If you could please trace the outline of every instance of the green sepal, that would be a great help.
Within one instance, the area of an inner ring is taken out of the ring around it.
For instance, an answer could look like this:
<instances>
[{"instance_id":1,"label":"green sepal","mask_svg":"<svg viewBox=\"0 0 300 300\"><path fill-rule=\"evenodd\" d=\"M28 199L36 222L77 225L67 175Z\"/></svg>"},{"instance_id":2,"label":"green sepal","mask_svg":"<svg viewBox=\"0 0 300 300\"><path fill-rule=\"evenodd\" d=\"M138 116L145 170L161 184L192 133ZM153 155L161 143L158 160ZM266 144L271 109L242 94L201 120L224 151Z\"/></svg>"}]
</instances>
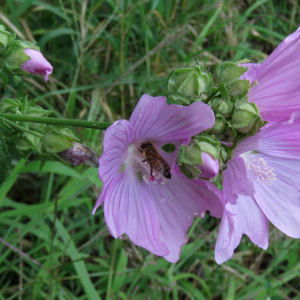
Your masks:
<instances>
[{"instance_id":1,"label":"green sepal","mask_svg":"<svg viewBox=\"0 0 300 300\"><path fill-rule=\"evenodd\" d=\"M185 96L178 93L174 93L176 94L173 94L169 96L170 100L174 101L175 102L177 103L175 104L184 105L189 105L191 103L191 99Z\"/></svg>"},{"instance_id":2,"label":"green sepal","mask_svg":"<svg viewBox=\"0 0 300 300\"><path fill-rule=\"evenodd\" d=\"M248 70L248 68L243 67L239 66L235 63L231 62L224 62L217 66L216 72L220 82L223 83L227 84L239 79L240 76Z\"/></svg>"},{"instance_id":3,"label":"green sepal","mask_svg":"<svg viewBox=\"0 0 300 300\"><path fill-rule=\"evenodd\" d=\"M73 141L78 141L78 140L73 133L69 128L60 128L51 126L47 126L44 130L44 136L42 140L41 141L42 147L41 145L42 153L44 153L55 154L63 151L73 147L74 146L70 143Z\"/></svg>"},{"instance_id":4,"label":"green sepal","mask_svg":"<svg viewBox=\"0 0 300 300\"><path fill-rule=\"evenodd\" d=\"M0 52L2 52L12 40L13 39L15 38L15 35L5 30L5 27L2 25L0 25Z\"/></svg>"},{"instance_id":5,"label":"green sepal","mask_svg":"<svg viewBox=\"0 0 300 300\"><path fill-rule=\"evenodd\" d=\"M179 167L182 173L189 179L194 179L198 178L201 173L201 171L195 166L193 165L183 164L179 166Z\"/></svg>"},{"instance_id":6,"label":"green sepal","mask_svg":"<svg viewBox=\"0 0 300 300\"><path fill-rule=\"evenodd\" d=\"M199 147L198 143L192 143L192 144L188 146L184 145L181 145L178 152L177 159L177 163L180 167L183 164L193 165L198 164L203 164L203 162L201 156L202 152L200 147Z\"/></svg>"},{"instance_id":7,"label":"green sepal","mask_svg":"<svg viewBox=\"0 0 300 300\"><path fill-rule=\"evenodd\" d=\"M202 150L200 151L208 153L215 159L217 159L219 157L220 147L220 142L209 136L201 135L199 137L198 135L194 141L194 143L198 145L198 147Z\"/></svg>"},{"instance_id":8,"label":"green sepal","mask_svg":"<svg viewBox=\"0 0 300 300\"><path fill-rule=\"evenodd\" d=\"M259 110L256 105L256 104L252 102L250 103L244 103L235 108L232 118L232 124L233 128L242 133L249 135L254 135L265 123L263 119L261 118Z\"/></svg>"},{"instance_id":9,"label":"green sepal","mask_svg":"<svg viewBox=\"0 0 300 300\"><path fill-rule=\"evenodd\" d=\"M29 73L21 69L22 64L31 59L30 56L26 55L24 49L33 49L39 51L39 47L37 46L35 42L30 42L26 41L14 40L2 53L2 57L1 62L3 70L8 76L17 75L28 75Z\"/></svg>"},{"instance_id":10,"label":"green sepal","mask_svg":"<svg viewBox=\"0 0 300 300\"><path fill-rule=\"evenodd\" d=\"M239 79L235 81L228 84L227 85L228 91L230 95L239 99L241 99L245 97L247 95L250 88L250 84L248 80L241 80Z\"/></svg>"}]
</instances>

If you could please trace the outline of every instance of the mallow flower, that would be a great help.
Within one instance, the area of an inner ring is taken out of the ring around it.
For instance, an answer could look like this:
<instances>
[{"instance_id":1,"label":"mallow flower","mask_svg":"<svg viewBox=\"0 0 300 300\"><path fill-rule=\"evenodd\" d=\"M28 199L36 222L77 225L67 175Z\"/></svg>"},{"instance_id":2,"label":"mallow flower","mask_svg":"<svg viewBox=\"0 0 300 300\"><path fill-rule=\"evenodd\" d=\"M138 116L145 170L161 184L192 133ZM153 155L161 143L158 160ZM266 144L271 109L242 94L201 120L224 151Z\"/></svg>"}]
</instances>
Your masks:
<instances>
[{"instance_id":1,"label":"mallow flower","mask_svg":"<svg viewBox=\"0 0 300 300\"><path fill-rule=\"evenodd\" d=\"M261 64L246 63L239 66L250 68L239 78L241 79L248 80L253 85L248 94L248 101L256 104L259 109L262 118L267 121L276 122L287 120L292 113L300 109L300 75L299 71L300 65L300 26L295 32L285 38L266 60Z\"/></svg>"},{"instance_id":2,"label":"mallow flower","mask_svg":"<svg viewBox=\"0 0 300 300\"><path fill-rule=\"evenodd\" d=\"M235 248L239 245L242 235L246 234L255 244L264 249L268 248L268 228L270 220L280 231L293 238L300 238L300 124L299 113L293 113L289 120L270 126L266 126L252 137L247 138L238 145L224 172L223 191L223 200L224 210L217 240L215 251L215 258L217 263L221 264L232 256Z\"/></svg>"},{"instance_id":3,"label":"mallow flower","mask_svg":"<svg viewBox=\"0 0 300 300\"><path fill-rule=\"evenodd\" d=\"M45 82L46 81L48 81L48 75L52 74L53 68L50 63L46 60L41 52L37 50L28 48L24 50L25 54L32 58L25 62L21 65L21 68L25 71L32 74L43 74Z\"/></svg>"},{"instance_id":4,"label":"mallow flower","mask_svg":"<svg viewBox=\"0 0 300 300\"><path fill-rule=\"evenodd\" d=\"M121 238L125 232L132 242L171 262L176 262L179 258L182 245L187 242L186 232L192 223L195 216L203 217L208 209L212 216L221 217L223 209L218 197L219 191L214 185L201 179L190 180L183 176L175 162L179 146L195 135L213 126L214 122L214 114L209 106L201 102L197 102L185 107L177 105L167 105L165 97L152 97L145 94L139 101L129 120L120 120L111 125L105 132L103 153L99 160L99 176L103 183L103 188L92 213L103 203L106 223L111 234L116 238ZM156 157L161 157L158 162L151 158L147 160L142 152L146 149L152 148L151 153ZM173 144L176 150L171 153L166 152L161 148L167 144ZM169 166L161 169L161 158ZM159 155L155 154L155 149Z\"/></svg>"}]
</instances>

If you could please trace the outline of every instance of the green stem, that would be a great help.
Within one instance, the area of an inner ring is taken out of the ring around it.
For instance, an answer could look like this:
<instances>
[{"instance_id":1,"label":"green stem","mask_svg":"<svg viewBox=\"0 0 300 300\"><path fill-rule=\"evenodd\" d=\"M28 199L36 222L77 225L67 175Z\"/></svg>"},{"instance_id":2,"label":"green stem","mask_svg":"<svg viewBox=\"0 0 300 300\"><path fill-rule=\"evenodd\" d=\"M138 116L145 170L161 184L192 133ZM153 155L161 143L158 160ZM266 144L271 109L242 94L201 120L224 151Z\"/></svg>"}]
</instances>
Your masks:
<instances>
[{"instance_id":1,"label":"green stem","mask_svg":"<svg viewBox=\"0 0 300 300\"><path fill-rule=\"evenodd\" d=\"M3 117L2 116L4 114L0 114L1 116L0 116L3 121L9 125L16 128L17 129L21 131L26 132L37 137L41 139L43 138L43 135L39 133L25 128L19 125L18 125L11 121Z\"/></svg>"},{"instance_id":2,"label":"green stem","mask_svg":"<svg viewBox=\"0 0 300 300\"><path fill-rule=\"evenodd\" d=\"M10 120L19 121L25 122L40 123L51 125L57 125L70 126L81 127L97 129L101 130L105 130L112 124L110 123L105 123L94 121L75 120L71 119L64 119L56 118L42 117L26 116L20 115L6 114L0 113L0 117L3 117Z\"/></svg>"}]
</instances>

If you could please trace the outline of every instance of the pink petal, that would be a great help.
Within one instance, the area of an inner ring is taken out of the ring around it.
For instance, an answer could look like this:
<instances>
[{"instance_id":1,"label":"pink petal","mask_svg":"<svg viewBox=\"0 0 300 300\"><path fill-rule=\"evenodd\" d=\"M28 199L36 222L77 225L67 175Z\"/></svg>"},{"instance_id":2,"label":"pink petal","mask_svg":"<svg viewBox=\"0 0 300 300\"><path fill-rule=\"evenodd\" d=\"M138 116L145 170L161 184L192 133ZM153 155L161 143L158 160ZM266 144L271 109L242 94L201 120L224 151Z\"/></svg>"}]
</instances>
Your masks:
<instances>
[{"instance_id":1,"label":"pink petal","mask_svg":"<svg viewBox=\"0 0 300 300\"><path fill-rule=\"evenodd\" d=\"M253 63L242 63L244 64L239 64L239 66L245 67L249 69L244 73L241 75L239 79L244 80L249 80L251 86L256 79L258 75L260 69L262 65L261 64Z\"/></svg>"},{"instance_id":2,"label":"pink petal","mask_svg":"<svg viewBox=\"0 0 300 300\"><path fill-rule=\"evenodd\" d=\"M300 89L300 75L299 71L300 63L300 56L299 52L300 44L300 31L299 29L284 40L273 52L262 65L256 80L258 81L258 85L254 86L249 92L248 97L249 102L254 102L258 107L264 120L277 122L287 120L292 112L300 109L300 103L299 99Z\"/></svg>"},{"instance_id":3,"label":"pink petal","mask_svg":"<svg viewBox=\"0 0 300 300\"><path fill-rule=\"evenodd\" d=\"M104 207L104 211L106 223L112 235L117 238L126 233L132 242L137 245L143 247L154 254L162 256L168 255L169 251L164 242L161 242L158 235L160 225L156 208L150 195L144 184L140 181L133 169L128 168L120 174L116 175L114 179L110 184L105 196Z\"/></svg>"},{"instance_id":4,"label":"pink petal","mask_svg":"<svg viewBox=\"0 0 300 300\"><path fill-rule=\"evenodd\" d=\"M197 165L197 167L201 172L200 177L205 178L213 178L217 176L219 171L219 161L218 159L214 159L209 153L203 152L202 152L201 156L203 164L201 165Z\"/></svg>"},{"instance_id":5,"label":"pink petal","mask_svg":"<svg viewBox=\"0 0 300 300\"><path fill-rule=\"evenodd\" d=\"M268 168L273 168L273 171L276 175L276 180L272 182L271 186L262 183L260 180L254 181L256 193L254 196L257 202L267 217L277 228L289 236L296 238L300 238L300 160L275 158L261 153L251 155L251 158L263 158L267 164Z\"/></svg>"},{"instance_id":6,"label":"pink petal","mask_svg":"<svg viewBox=\"0 0 300 300\"><path fill-rule=\"evenodd\" d=\"M227 164L227 168L224 172L223 191L225 203L235 204L238 194L247 195L253 195L255 192L252 182L248 179L246 167L244 161L241 157L236 157L230 160L229 160Z\"/></svg>"},{"instance_id":7,"label":"pink petal","mask_svg":"<svg viewBox=\"0 0 300 300\"><path fill-rule=\"evenodd\" d=\"M261 142L262 136L262 132L260 131L254 135L250 137L246 137L237 147L234 152L233 157L236 157L246 152L251 151L258 148Z\"/></svg>"},{"instance_id":8,"label":"pink petal","mask_svg":"<svg viewBox=\"0 0 300 300\"><path fill-rule=\"evenodd\" d=\"M25 71L28 72L32 74L43 74L44 76L44 80L47 81L48 79L48 75L52 74L53 68L49 62L45 59L41 52L33 49L24 49L24 51L27 55L31 57L31 59L22 64L21 68Z\"/></svg>"},{"instance_id":9,"label":"pink petal","mask_svg":"<svg viewBox=\"0 0 300 300\"><path fill-rule=\"evenodd\" d=\"M133 132L132 125L126 120L119 120L112 124L105 132L103 144L104 144L104 150L102 155L99 160L99 166L100 164L99 173L99 177L103 182L108 183L116 174L120 173L121 168L128 154L127 150L129 146L133 139L134 134Z\"/></svg>"},{"instance_id":10,"label":"pink petal","mask_svg":"<svg viewBox=\"0 0 300 300\"><path fill-rule=\"evenodd\" d=\"M251 239L251 241L263 249L267 249L268 245L268 220L252 196L239 196L236 205L227 204L223 214L215 249L215 258L217 263L220 264L229 259L233 254L234 250L239 244L244 233Z\"/></svg>"},{"instance_id":11,"label":"pink petal","mask_svg":"<svg viewBox=\"0 0 300 300\"><path fill-rule=\"evenodd\" d=\"M276 124L267 128L263 130L263 137L261 143L259 147L254 149L258 151L274 157L300 159L300 119L297 119L291 124L287 122Z\"/></svg>"},{"instance_id":12,"label":"pink petal","mask_svg":"<svg viewBox=\"0 0 300 300\"><path fill-rule=\"evenodd\" d=\"M135 140L151 141L156 140L166 143L185 139L197 134L213 126L215 121L213 112L209 106L201 102L196 102L186 107L179 106L174 104L168 105L165 97L152 97L148 95L143 95L139 101L134 111L131 116L129 121L132 125L135 133Z\"/></svg>"},{"instance_id":13,"label":"pink petal","mask_svg":"<svg viewBox=\"0 0 300 300\"><path fill-rule=\"evenodd\" d=\"M190 180L181 175L174 175L171 180L167 180L165 185L157 184L151 184L147 185L148 191L156 206L160 224L159 235L160 240L169 248L169 254L164 256L165 259L174 263L178 261L181 252L181 248L187 241L187 230L192 225L194 216L204 217L207 210L209 210L213 216L220 217L222 213L222 203L217 195L218 191L211 183L200 180Z\"/></svg>"}]
</instances>

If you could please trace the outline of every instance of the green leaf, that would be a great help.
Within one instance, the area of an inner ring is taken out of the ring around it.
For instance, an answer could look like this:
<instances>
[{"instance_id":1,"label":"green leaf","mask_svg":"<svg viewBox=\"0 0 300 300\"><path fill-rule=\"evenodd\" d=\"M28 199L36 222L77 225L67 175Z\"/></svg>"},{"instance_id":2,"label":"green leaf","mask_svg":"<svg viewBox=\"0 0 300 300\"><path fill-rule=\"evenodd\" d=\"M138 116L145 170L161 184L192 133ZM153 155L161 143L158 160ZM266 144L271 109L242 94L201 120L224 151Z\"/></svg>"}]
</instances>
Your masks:
<instances>
[{"instance_id":1,"label":"green leaf","mask_svg":"<svg viewBox=\"0 0 300 300\"><path fill-rule=\"evenodd\" d=\"M3 137L3 132L1 128L0 130L0 185L3 183L8 176L9 169L11 168L11 157L10 153L9 153Z\"/></svg>"},{"instance_id":2,"label":"green leaf","mask_svg":"<svg viewBox=\"0 0 300 300\"><path fill-rule=\"evenodd\" d=\"M166 144L162 146L162 150L167 153L173 153L176 149L175 145L171 143L167 144Z\"/></svg>"}]
</instances>

